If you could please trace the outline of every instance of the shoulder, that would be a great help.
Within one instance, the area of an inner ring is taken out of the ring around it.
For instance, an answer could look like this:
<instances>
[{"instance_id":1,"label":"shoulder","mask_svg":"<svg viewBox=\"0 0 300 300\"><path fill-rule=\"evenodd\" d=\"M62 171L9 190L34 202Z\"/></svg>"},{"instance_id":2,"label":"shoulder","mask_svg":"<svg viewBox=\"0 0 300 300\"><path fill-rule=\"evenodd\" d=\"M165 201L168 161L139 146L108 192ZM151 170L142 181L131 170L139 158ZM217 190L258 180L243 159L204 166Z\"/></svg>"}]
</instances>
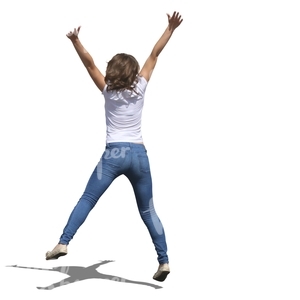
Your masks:
<instances>
[{"instance_id":1,"label":"shoulder","mask_svg":"<svg viewBox=\"0 0 300 300\"><path fill-rule=\"evenodd\" d=\"M108 90L107 92L107 85L106 82L102 91L103 96L104 95L107 94Z\"/></svg>"},{"instance_id":2,"label":"shoulder","mask_svg":"<svg viewBox=\"0 0 300 300\"><path fill-rule=\"evenodd\" d=\"M136 85L136 86L141 92L145 92L146 88L148 84L148 82L143 76L139 75L138 76L138 81Z\"/></svg>"}]
</instances>

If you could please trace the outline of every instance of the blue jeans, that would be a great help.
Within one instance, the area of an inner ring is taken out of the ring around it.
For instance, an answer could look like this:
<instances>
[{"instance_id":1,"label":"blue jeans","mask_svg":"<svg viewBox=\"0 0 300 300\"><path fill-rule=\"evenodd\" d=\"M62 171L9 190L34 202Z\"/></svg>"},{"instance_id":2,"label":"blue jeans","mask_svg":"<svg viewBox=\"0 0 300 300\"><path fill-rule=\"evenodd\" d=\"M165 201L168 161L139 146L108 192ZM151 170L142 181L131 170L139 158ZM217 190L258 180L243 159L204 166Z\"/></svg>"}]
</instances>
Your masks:
<instances>
[{"instance_id":1,"label":"blue jeans","mask_svg":"<svg viewBox=\"0 0 300 300\"><path fill-rule=\"evenodd\" d=\"M104 152L98 164L95 168L87 184L85 191L72 212L60 238L59 243L67 245L73 237L101 196L116 178L121 175L125 175L129 180L132 185L140 215L149 232L157 254L159 264L168 263L167 247L164 230L161 222L156 213L153 202L152 187L152 181L149 162L145 146L141 144L122 142L117 143L108 143Z\"/></svg>"}]
</instances>

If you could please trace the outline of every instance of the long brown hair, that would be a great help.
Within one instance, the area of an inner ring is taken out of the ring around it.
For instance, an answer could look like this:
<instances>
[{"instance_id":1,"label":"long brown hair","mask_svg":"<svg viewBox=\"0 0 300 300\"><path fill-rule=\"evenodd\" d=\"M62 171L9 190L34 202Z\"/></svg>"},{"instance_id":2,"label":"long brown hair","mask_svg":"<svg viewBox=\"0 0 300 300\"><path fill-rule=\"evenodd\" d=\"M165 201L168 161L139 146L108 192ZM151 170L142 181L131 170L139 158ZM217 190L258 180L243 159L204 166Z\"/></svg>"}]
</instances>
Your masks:
<instances>
[{"instance_id":1,"label":"long brown hair","mask_svg":"<svg viewBox=\"0 0 300 300\"><path fill-rule=\"evenodd\" d=\"M105 81L107 85L107 91L115 90L120 91L127 89L135 92L135 86L138 80L138 75L140 67L136 59L131 55L123 53L117 54L108 62L106 72Z\"/></svg>"}]
</instances>

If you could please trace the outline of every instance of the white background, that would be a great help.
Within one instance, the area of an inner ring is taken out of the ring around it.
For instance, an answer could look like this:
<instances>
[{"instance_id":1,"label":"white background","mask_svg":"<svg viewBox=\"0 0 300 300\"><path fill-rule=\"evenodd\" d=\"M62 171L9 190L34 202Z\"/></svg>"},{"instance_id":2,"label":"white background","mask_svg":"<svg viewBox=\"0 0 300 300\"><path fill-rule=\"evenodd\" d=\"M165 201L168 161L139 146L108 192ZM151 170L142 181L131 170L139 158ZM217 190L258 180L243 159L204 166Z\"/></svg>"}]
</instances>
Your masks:
<instances>
[{"instance_id":1,"label":"white background","mask_svg":"<svg viewBox=\"0 0 300 300\"><path fill-rule=\"evenodd\" d=\"M0 60L1 196L1 299L54 299L88 297L92 299L203 299L299 299L299 247L299 181L300 177L299 110L300 49L298 1L220 1L166 1L90 1L1 1L0 10L1 38ZM38 290L36 286L47 286L63 279L65 275L53 272L5 267L14 264L27 267L50 268L57 266L88 266L107 259L116 261L99 268L99 272L156 284L152 277L157 268L156 254L148 233L138 214L131 186L125 177L117 179L102 197L70 244L68 255L56 261L45 261L45 252L55 246L71 211L80 197L91 173L105 146L104 98L90 78L65 34L81 24L80 38L100 69L105 73L106 63L117 52L126 52L135 56L142 65L167 25L166 12L180 11L184 20L162 53L147 90L143 119L143 134L152 169L155 207L165 228L169 250L171 273L159 291L146 286L91 279L63 286L50 291Z\"/></svg>"}]
</instances>

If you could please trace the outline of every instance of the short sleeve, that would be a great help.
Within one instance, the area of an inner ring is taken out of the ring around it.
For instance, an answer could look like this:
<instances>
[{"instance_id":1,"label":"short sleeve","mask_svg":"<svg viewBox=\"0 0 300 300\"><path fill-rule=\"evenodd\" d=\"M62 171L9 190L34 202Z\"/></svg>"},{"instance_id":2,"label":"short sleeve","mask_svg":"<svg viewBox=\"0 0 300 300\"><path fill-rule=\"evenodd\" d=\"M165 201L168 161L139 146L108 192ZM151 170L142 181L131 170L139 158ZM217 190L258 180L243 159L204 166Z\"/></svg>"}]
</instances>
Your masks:
<instances>
[{"instance_id":1,"label":"short sleeve","mask_svg":"<svg viewBox=\"0 0 300 300\"><path fill-rule=\"evenodd\" d=\"M146 90L148 83L146 79L142 76L139 76L139 79L137 84L136 87L138 90L138 92L144 94Z\"/></svg>"}]
</instances>

